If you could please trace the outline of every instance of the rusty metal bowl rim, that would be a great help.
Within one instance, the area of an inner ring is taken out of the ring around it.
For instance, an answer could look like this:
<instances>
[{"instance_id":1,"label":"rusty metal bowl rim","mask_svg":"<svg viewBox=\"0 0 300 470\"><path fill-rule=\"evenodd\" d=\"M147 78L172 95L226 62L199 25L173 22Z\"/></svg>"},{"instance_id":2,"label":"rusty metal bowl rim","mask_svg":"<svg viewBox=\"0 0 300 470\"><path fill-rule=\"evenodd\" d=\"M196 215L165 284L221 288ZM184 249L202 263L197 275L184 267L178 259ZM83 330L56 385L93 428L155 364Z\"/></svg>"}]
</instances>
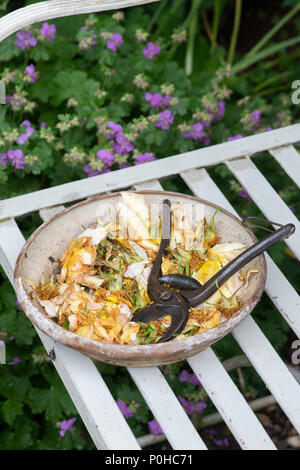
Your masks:
<instances>
[{"instance_id":1,"label":"rusty metal bowl rim","mask_svg":"<svg viewBox=\"0 0 300 470\"><path fill-rule=\"evenodd\" d=\"M41 225L27 240L18 257L14 273L14 285L18 300L27 316L37 328L55 340L67 346L80 351L91 357L116 365L129 365L146 366L175 362L170 359L170 355L175 355L178 361L178 355L182 354L184 359L204 349L230 332L243 321L254 308L260 299L265 285L267 272L265 257L262 253L259 257L261 266L260 273L261 281L258 288L247 304L243 306L233 317L213 328L189 337L174 341L164 343L147 345L120 345L97 341L83 337L63 328L48 317L45 313L43 307L37 308L32 303L24 288L21 273L22 263L28 248L38 234L54 220L75 209L95 201L120 196L120 192L115 192L95 196L68 207L52 217ZM254 244L257 240L252 231L243 225L240 219L222 207L209 201L193 196L175 192L155 190L138 190L133 192L147 195L156 194L165 198L169 196L187 199L216 208L237 222L250 236ZM201 348L202 343L205 347Z\"/></svg>"}]
</instances>

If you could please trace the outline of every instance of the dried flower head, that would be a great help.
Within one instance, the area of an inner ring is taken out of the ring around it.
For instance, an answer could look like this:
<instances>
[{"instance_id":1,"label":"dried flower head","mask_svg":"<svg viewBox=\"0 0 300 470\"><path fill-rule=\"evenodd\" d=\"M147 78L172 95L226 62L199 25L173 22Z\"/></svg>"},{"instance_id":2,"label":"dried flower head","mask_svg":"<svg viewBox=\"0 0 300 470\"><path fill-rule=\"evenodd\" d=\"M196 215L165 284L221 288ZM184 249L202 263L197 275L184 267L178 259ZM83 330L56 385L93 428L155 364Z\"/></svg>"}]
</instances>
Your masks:
<instances>
[{"instance_id":1,"label":"dried flower head","mask_svg":"<svg viewBox=\"0 0 300 470\"><path fill-rule=\"evenodd\" d=\"M149 84L145 78L143 74L139 74L135 76L133 82L137 87L142 89L144 90L148 88L149 86Z\"/></svg>"},{"instance_id":2,"label":"dried flower head","mask_svg":"<svg viewBox=\"0 0 300 470\"><path fill-rule=\"evenodd\" d=\"M178 44L185 42L186 42L187 38L187 31L185 30L180 29L176 29L172 35L171 38L173 43Z\"/></svg>"},{"instance_id":3,"label":"dried flower head","mask_svg":"<svg viewBox=\"0 0 300 470\"><path fill-rule=\"evenodd\" d=\"M145 31L141 29L137 29L135 33L136 38L139 42L146 41L149 35L150 34Z\"/></svg>"},{"instance_id":4,"label":"dried flower head","mask_svg":"<svg viewBox=\"0 0 300 470\"><path fill-rule=\"evenodd\" d=\"M115 21L119 22L124 20L124 13L123 11L119 11L115 13L112 16L112 17Z\"/></svg>"}]
</instances>

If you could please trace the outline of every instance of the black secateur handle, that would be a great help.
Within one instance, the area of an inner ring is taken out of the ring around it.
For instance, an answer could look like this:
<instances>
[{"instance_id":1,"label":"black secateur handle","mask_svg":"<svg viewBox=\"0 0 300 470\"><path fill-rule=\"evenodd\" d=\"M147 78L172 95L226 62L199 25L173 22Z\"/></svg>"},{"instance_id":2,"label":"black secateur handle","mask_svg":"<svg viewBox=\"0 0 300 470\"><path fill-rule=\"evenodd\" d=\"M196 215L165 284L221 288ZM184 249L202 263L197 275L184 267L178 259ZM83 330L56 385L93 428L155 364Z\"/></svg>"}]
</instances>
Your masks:
<instances>
[{"instance_id":1,"label":"black secateur handle","mask_svg":"<svg viewBox=\"0 0 300 470\"><path fill-rule=\"evenodd\" d=\"M293 234L295 230L295 226L292 224L286 224L268 235L262 240L257 242L230 262L203 285L194 290L190 284L190 290L180 290L181 295L187 300L190 306L194 307L204 302L216 292L229 278L243 267L249 262L261 254L275 244L287 238ZM175 276L178 280L179 275L174 275L174 282L171 283L172 275L168 275L169 280L166 281L167 276L161 276L159 279L160 282L168 282L168 284L174 287L179 287L179 285L176 286ZM248 226L247 223L255 217L253 217L243 220L244 225ZM261 228L269 231L271 230L261 226L255 226L255 228ZM274 223L272 222L273 225L281 225ZM182 278L187 278L186 276L182 276ZM181 289L183 286L181 282ZM266 219L265 222L269 222Z\"/></svg>"}]
</instances>

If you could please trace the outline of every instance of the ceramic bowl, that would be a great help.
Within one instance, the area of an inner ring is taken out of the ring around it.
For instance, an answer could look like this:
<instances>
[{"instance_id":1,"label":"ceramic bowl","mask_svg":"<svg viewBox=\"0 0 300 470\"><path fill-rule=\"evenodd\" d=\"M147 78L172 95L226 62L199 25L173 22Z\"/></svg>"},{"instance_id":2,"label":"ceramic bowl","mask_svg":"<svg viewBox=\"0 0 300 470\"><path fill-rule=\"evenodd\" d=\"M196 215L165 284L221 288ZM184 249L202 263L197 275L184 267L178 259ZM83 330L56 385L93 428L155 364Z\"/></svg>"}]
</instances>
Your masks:
<instances>
[{"instance_id":1,"label":"ceramic bowl","mask_svg":"<svg viewBox=\"0 0 300 470\"><path fill-rule=\"evenodd\" d=\"M257 257L245 267L244 271L251 269L259 269L258 273L250 277L248 287L244 291L242 298L242 308L233 316L217 326L208 330L187 338L154 345L119 345L91 340L71 332L60 326L52 319L48 317L43 307L31 297L31 289L25 280L39 282L43 273L49 277L56 265L54 261L60 257L72 239L82 233L82 226L86 227L95 222L97 210L101 204L115 204L120 197L120 193L113 194L97 196L79 203L66 209L53 217L38 228L27 241L18 258L14 275L14 284L18 300L26 314L33 324L53 339L100 361L121 366L153 366L175 362L183 360L205 349L229 333L245 319L255 307L262 294L266 279L266 264L264 254ZM215 223L220 242L238 242L249 246L256 242L256 238L250 230L243 226L240 220L221 207L215 218ZM203 205L205 216L209 222L218 206L210 202L186 195L164 191L137 191L146 197L147 202L161 202L168 197L172 202L179 201L186 204Z\"/></svg>"}]
</instances>

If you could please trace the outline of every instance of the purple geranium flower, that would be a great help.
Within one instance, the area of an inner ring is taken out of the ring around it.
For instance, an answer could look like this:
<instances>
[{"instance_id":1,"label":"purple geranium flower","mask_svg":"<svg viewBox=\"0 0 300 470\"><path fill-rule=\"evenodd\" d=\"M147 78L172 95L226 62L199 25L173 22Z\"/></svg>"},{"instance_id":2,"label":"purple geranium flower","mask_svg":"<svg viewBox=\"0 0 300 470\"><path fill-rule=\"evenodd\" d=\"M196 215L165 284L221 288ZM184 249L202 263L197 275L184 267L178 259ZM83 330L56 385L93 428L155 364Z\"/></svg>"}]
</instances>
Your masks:
<instances>
[{"instance_id":1,"label":"purple geranium flower","mask_svg":"<svg viewBox=\"0 0 300 470\"><path fill-rule=\"evenodd\" d=\"M25 163L25 162L22 150L18 149L16 150L8 150L7 154L8 158L12 164L16 169L24 169Z\"/></svg>"},{"instance_id":2,"label":"purple geranium flower","mask_svg":"<svg viewBox=\"0 0 300 470\"><path fill-rule=\"evenodd\" d=\"M109 49L115 52L121 45L123 41L122 35L119 33L114 33L107 42L106 44L108 49Z\"/></svg>"},{"instance_id":3,"label":"purple geranium flower","mask_svg":"<svg viewBox=\"0 0 300 470\"><path fill-rule=\"evenodd\" d=\"M161 104L163 100L163 95L160 93L156 93L146 92L145 95L145 99L154 107L160 107Z\"/></svg>"},{"instance_id":4,"label":"purple geranium flower","mask_svg":"<svg viewBox=\"0 0 300 470\"><path fill-rule=\"evenodd\" d=\"M100 172L100 174L108 173L112 171L111 170L110 168L102 168Z\"/></svg>"},{"instance_id":5,"label":"purple geranium flower","mask_svg":"<svg viewBox=\"0 0 300 470\"><path fill-rule=\"evenodd\" d=\"M172 96L169 95L164 97L163 96L161 93L156 93L146 92L145 94L145 98L151 105L152 106L158 108L162 108L167 107L170 103L172 99Z\"/></svg>"},{"instance_id":6,"label":"purple geranium flower","mask_svg":"<svg viewBox=\"0 0 300 470\"><path fill-rule=\"evenodd\" d=\"M108 127L114 132L111 134L107 134L106 138L111 139L115 138L117 134L122 132L122 126L118 124L113 121L110 121L107 123Z\"/></svg>"},{"instance_id":7,"label":"purple geranium flower","mask_svg":"<svg viewBox=\"0 0 300 470\"><path fill-rule=\"evenodd\" d=\"M295 213L295 210L294 206L289 206L290 210L294 213ZM0 161L0 163L1 163L1 162Z\"/></svg>"},{"instance_id":8,"label":"purple geranium flower","mask_svg":"<svg viewBox=\"0 0 300 470\"><path fill-rule=\"evenodd\" d=\"M192 414L194 411L194 402L192 401L188 401L184 398L180 396L178 396L178 399L182 405L183 405L186 410L188 414Z\"/></svg>"},{"instance_id":9,"label":"purple geranium flower","mask_svg":"<svg viewBox=\"0 0 300 470\"><path fill-rule=\"evenodd\" d=\"M26 134L21 134L18 139L17 141L18 145L24 145L29 138L29 136L25 133Z\"/></svg>"},{"instance_id":10,"label":"purple geranium flower","mask_svg":"<svg viewBox=\"0 0 300 470\"><path fill-rule=\"evenodd\" d=\"M39 126L40 129L45 128L46 128L46 124L47 126L46 122L42 121Z\"/></svg>"},{"instance_id":11,"label":"purple geranium flower","mask_svg":"<svg viewBox=\"0 0 300 470\"><path fill-rule=\"evenodd\" d=\"M179 378L179 381L184 382L186 382L188 380L189 376L189 374L187 370L182 370L184 371L181 371L178 378Z\"/></svg>"},{"instance_id":12,"label":"purple geranium flower","mask_svg":"<svg viewBox=\"0 0 300 470\"><path fill-rule=\"evenodd\" d=\"M192 139L196 141L197 141L203 138L204 136L203 125L199 122L191 126L191 129L186 132L183 133L183 136L186 138Z\"/></svg>"},{"instance_id":13,"label":"purple geranium flower","mask_svg":"<svg viewBox=\"0 0 300 470\"><path fill-rule=\"evenodd\" d=\"M254 130L257 127L261 118L261 114L259 110L254 110L251 114L251 121L253 122Z\"/></svg>"},{"instance_id":14,"label":"purple geranium flower","mask_svg":"<svg viewBox=\"0 0 300 470\"><path fill-rule=\"evenodd\" d=\"M138 165L149 162L156 160L156 158L150 153L149 153L145 152L147 153L137 155L136 158L136 165Z\"/></svg>"},{"instance_id":15,"label":"purple geranium flower","mask_svg":"<svg viewBox=\"0 0 300 470\"><path fill-rule=\"evenodd\" d=\"M200 386L201 385L196 375L194 374L193 374L189 377L188 382L192 384L196 387L196 386Z\"/></svg>"},{"instance_id":16,"label":"purple geranium flower","mask_svg":"<svg viewBox=\"0 0 300 470\"><path fill-rule=\"evenodd\" d=\"M186 410L188 414L191 414L195 412L200 412L207 407L205 403L201 401L197 402L192 401L188 401L184 398L180 396L178 396L178 399L183 406Z\"/></svg>"},{"instance_id":17,"label":"purple geranium flower","mask_svg":"<svg viewBox=\"0 0 300 470\"><path fill-rule=\"evenodd\" d=\"M156 46L154 43L150 42L148 42L147 47L142 50L144 51L142 51L145 57L149 60L151 60L160 53L161 49L160 46Z\"/></svg>"},{"instance_id":18,"label":"purple geranium flower","mask_svg":"<svg viewBox=\"0 0 300 470\"><path fill-rule=\"evenodd\" d=\"M171 102L171 100L174 98L170 95L166 95L168 96L165 96L162 103L162 107L164 107L168 106Z\"/></svg>"},{"instance_id":19,"label":"purple geranium flower","mask_svg":"<svg viewBox=\"0 0 300 470\"><path fill-rule=\"evenodd\" d=\"M223 439L214 439L214 443L218 446L222 446L223 444Z\"/></svg>"},{"instance_id":20,"label":"purple geranium flower","mask_svg":"<svg viewBox=\"0 0 300 470\"><path fill-rule=\"evenodd\" d=\"M46 23L43 23L41 30L40 28L40 32L47 40L51 40L55 38L56 31L56 27L55 24L53 24L49 25L48 22L44 22Z\"/></svg>"},{"instance_id":21,"label":"purple geranium flower","mask_svg":"<svg viewBox=\"0 0 300 470\"><path fill-rule=\"evenodd\" d=\"M30 121L26 120L22 122L21 126L25 126L26 130L26 132L20 135L17 141L17 142L19 145L23 145L35 131L34 128L31 127L31 125Z\"/></svg>"},{"instance_id":22,"label":"purple geranium flower","mask_svg":"<svg viewBox=\"0 0 300 470\"><path fill-rule=\"evenodd\" d=\"M114 162L115 158L113 154L112 154L107 150L101 150L97 152L97 156L98 160L101 160L106 168L108 167L108 168L112 166Z\"/></svg>"},{"instance_id":23,"label":"purple geranium flower","mask_svg":"<svg viewBox=\"0 0 300 470\"><path fill-rule=\"evenodd\" d=\"M217 110L214 105L212 110L208 107L206 108L206 112L212 116L211 122L216 122L220 120L224 117L225 111L225 103L224 101L220 101L216 104L217 106ZM204 121L204 125L208 127L210 124L210 122L206 121L205 123Z\"/></svg>"},{"instance_id":24,"label":"purple geranium flower","mask_svg":"<svg viewBox=\"0 0 300 470\"><path fill-rule=\"evenodd\" d=\"M0 165L6 166L8 163L7 156L8 155L4 153L0 153Z\"/></svg>"},{"instance_id":25,"label":"purple geranium flower","mask_svg":"<svg viewBox=\"0 0 300 470\"><path fill-rule=\"evenodd\" d=\"M22 50L29 49L31 48L29 47L35 47L37 44L37 39L33 37L32 36L32 31L29 31L25 32L21 31L16 34L17 38L14 43L15 43L16 46L21 48Z\"/></svg>"},{"instance_id":26,"label":"purple geranium flower","mask_svg":"<svg viewBox=\"0 0 300 470\"><path fill-rule=\"evenodd\" d=\"M32 64L30 64L30 65L26 67L26 70L25 68L27 74L31 77L31 82L34 83L38 77L37 73L35 71L35 66Z\"/></svg>"},{"instance_id":27,"label":"purple geranium flower","mask_svg":"<svg viewBox=\"0 0 300 470\"><path fill-rule=\"evenodd\" d=\"M249 200L250 198L250 197L245 188L243 187L241 191L238 194L238 196L244 199L245 199Z\"/></svg>"},{"instance_id":28,"label":"purple geranium flower","mask_svg":"<svg viewBox=\"0 0 300 470\"><path fill-rule=\"evenodd\" d=\"M188 374L190 373L186 370L182 370L179 375L178 377L180 382L187 382L191 383L195 386L197 386L201 385L196 375L194 374Z\"/></svg>"},{"instance_id":29,"label":"purple geranium flower","mask_svg":"<svg viewBox=\"0 0 300 470\"><path fill-rule=\"evenodd\" d=\"M227 438L223 438L225 439L214 439L213 442L218 446L223 446L227 447L229 446L229 442Z\"/></svg>"},{"instance_id":30,"label":"purple geranium flower","mask_svg":"<svg viewBox=\"0 0 300 470\"><path fill-rule=\"evenodd\" d=\"M203 429L211 436L217 435L219 433L214 429Z\"/></svg>"},{"instance_id":31,"label":"purple geranium flower","mask_svg":"<svg viewBox=\"0 0 300 470\"><path fill-rule=\"evenodd\" d=\"M21 361L22 360L18 357L14 357L11 362L7 363L10 365L15 365L20 363Z\"/></svg>"},{"instance_id":32,"label":"purple geranium flower","mask_svg":"<svg viewBox=\"0 0 300 470\"><path fill-rule=\"evenodd\" d=\"M218 101L218 111L219 113L218 120L224 117L225 111L225 103L224 101L220 101L219 103Z\"/></svg>"},{"instance_id":33,"label":"purple geranium flower","mask_svg":"<svg viewBox=\"0 0 300 470\"><path fill-rule=\"evenodd\" d=\"M113 151L118 154L125 155L126 155L134 149L134 147L128 139L122 133L118 133L115 137L116 141L113 146Z\"/></svg>"},{"instance_id":34,"label":"purple geranium flower","mask_svg":"<svg viewBox=\"0 0 300 470\"><path fill-rule=\"evenodd\" d=\"M119 164L119 169L122 169L127 168L132 166L127 162L122 163L120 166Z\"/></svg>"},{"instance_id":35,"label":"purple geranium flower","mask_svg":"<svg viewBox=\"0 0 300 470\"><path fill-rule=\"evenodd\" d=\"M195 405L195 410L196 412L200 412L204 410L207 406L205 402L199 401L200 402L196 402Z\"/></svg>"},{"instance_id":36,"label":"purple geranium flower","mask_svg":"<svg viewBox=\"0 0 300 470\"><path fill-rule=\"evenodd\" d=\"M232 137L228 137L227 140L228 142L236 140L243 138L243 136L239 134L236 135Z\"/></svg>"},{"instance_id":37,"label":"purple geranium flower","mask_svg":"<svg viewBox=\"0 0 300 470\"><path fill-rule=\"evenodd\" d=\"M133 415L132 410L126 406L125 402L123 401L118 401L116 402L119 408L123 415L126 419L132 417Z\"/></svg>"},{"instance_id":38,"label":"purple geranium flower","mask_svg":"<svg viewBox=\"0 0 300 470\"><path fill-rule=\"evenodd\" d=\"M67 431L71 428L72 428L73 424L76 422L77 418L71 418L71 419L63 421L60 424L60 428L59 435L63 437Z\"/></svg>"},{"instance_id":39,"label":"purple geranium flower","mask_svg":"<svg viewBox=\"0 0 300 470\"><path fill-rule=\"evenodd\" d=\"M173 116L171 111L167 109L167 110L164 111L160 113L158 121L156 123L156 127L160 128L164 130L168 130L170 128L170 124L172 124L174 120L174 116Z\"/></svg>"},{"instance_id":40,"label":"purple geranium flower","mask_svg":"<svg viewBox=\"0 0 300 470\"><path fill-rule=\"evenodd\" d=\"M16 298L16 301L15 302L19 310L23 311L23 310L20 304Z\"/></svg>"},{"instance_id":41,"label":"purple geranium flower","mask_svg":"<svg viewBox=\"0 0 300 470\"><path fill-rule=\"evenodd\" d=\"M90 165L85 165L83 168L84 172L86 173L88 177L92 177L95 176L100 175L100 172L98 170L94 170Z\"/></svg>"},{"instance_id":42,"label":"purple geranium flower","mask_svg":"<svg viewBox=\"0 0 300 470\"><path fill-rule=\"evenodd\" d=\"M148 422L148 425L150 433L154 435L159 435L163 434L163 432L160 426L156 420L153 420Z\"/></svg>"}]
</instances>

